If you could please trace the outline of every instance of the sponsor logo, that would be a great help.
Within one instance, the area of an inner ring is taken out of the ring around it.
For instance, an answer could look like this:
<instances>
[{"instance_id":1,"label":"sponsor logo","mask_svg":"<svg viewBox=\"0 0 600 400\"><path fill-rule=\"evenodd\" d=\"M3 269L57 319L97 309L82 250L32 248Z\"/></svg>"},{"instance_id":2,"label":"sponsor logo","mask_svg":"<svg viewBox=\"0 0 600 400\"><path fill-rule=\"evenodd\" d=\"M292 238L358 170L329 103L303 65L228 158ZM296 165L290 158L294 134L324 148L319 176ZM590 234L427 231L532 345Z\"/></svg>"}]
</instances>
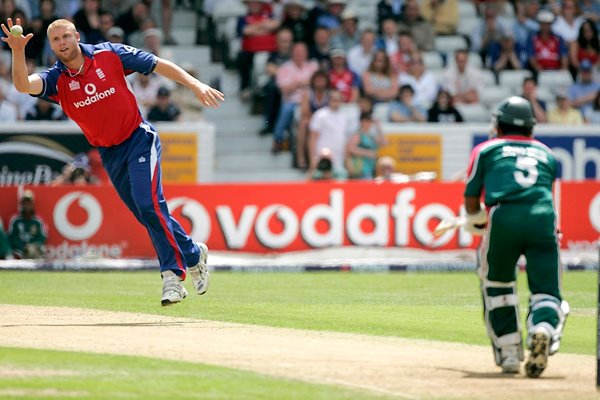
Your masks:
<instances>
[{"instance_id":1,"label":"sponsor logo","mask_svg":"<svg viewBox=\"0 0 600 400\"><path fill-rule=\"evenodd\" d=\"M7 166L5 165L0 168L0 186L23 185L32 185L49 184L58 174L57 172L53 172L50 166L46 165L36 165L34 171L13 171Z\"/></svg>"},{"instance_id":2,"label":"sponsor logo","mask_svg":"<svg viewBox=\"0 0 600 400\"><path fill-rule=\"evenodd\" d=\"M91 83L89 83L84 86L84 90L88 97L84 100L78 101L73 103L76 108L82 108L88 106L101 100L103 100L112 95L116 93L116 88L112 87L102 92L97 92L97 89L95 85Z\"/></svg>"},{"instance_id":3,"label":"sponsor logo","mask_svg":"<svg viewBox=\"0 0 600 400\"><path fill-rule=\"evenodd\" d=\"M202 204L192 199L184 197L175 197L177 198L172 198L167 201L168 208L172 214L179 214L188 220L191 224L191 228L188 233L195 242L205 242L209 239L211 227L211 221L209 213Z\"/></svg>"},{"instance_id":4,"label":"sponsor logo","mask_svg":"<svg viewBox=\"0 0 600 400\"><path fill-rule=\"evenodd\" d=\"M95 235L102 223L103 219L103 215L102 208L97 199L88 193L78 191L69 193L62 197L57 203L54 209L53 216L54 224L59 233L67 239L72 240L81 240L88 239ZM69 210L74 202L77 202L78 206L84 209L87 215L86 221L80 225L74 225L69 219Z\"/></svg>"},{"instance_id":5,"label":"sponsor logo","mask_svg":"<svg viewBox=\"0 0 600 400\"><path fill-rule=\"evenodd\" d=\"M146 161L145 156L144 158L143 156L139 158L138 161L140 163L142 163Z\"/></svg>"},{"instance_id":6,"label":"sponsor logo","mask_svg":"<svg viewBox=\"0 0 600 400\"><path fill-rule=\"evenodd\" d=\"M77 81L74 80L69 82L69 87L71 91L78 90L80 89L80 83Z\"/></svg>"},{"instance_id":7,"label":"sponsor logo","mask_svg":"<svg viewBox=\"0 0 600 400\"><path fill-rule=\"evenodd\" d=\"M84 256L89 257L112 258L119 258L123 257L123 246L116 244L90 244L85 240L80 243L70 243L64 239L59 245L46 245L46 257L50 259L58 259L60 260L71 259Z\"/></svg>"}]
</instances>

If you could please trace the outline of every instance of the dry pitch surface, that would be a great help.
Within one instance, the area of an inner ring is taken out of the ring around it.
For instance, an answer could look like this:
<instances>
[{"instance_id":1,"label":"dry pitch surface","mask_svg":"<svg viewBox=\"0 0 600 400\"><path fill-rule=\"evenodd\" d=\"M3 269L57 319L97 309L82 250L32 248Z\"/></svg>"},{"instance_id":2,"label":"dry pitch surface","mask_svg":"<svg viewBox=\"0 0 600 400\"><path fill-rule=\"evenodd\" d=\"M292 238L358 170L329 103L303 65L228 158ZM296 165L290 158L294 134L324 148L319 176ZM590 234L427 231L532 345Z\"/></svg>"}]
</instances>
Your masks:
<instances>
[{"instance_id":1,"label":"dry pitch surface","mask_svg":"<svg viewBox=\"0 0 600 400\"><path fill-rule=\"evenodd\" d=\"M542 378L534 380L519 376L500 375L492 360L492 352L489 347L455 343L257 326L223 322L74 308L9 305L0 305L0 346L76 351L152 357L218 365L309 382L345 386L404 399L579 399L599 399L594 384L595 357L560 353L550 359L550 363ZM165 337L177 337L179 343L188 343L185 347L171 345ZM12 371L0 368L0 377Z\"/></svg>"}]
</instances>

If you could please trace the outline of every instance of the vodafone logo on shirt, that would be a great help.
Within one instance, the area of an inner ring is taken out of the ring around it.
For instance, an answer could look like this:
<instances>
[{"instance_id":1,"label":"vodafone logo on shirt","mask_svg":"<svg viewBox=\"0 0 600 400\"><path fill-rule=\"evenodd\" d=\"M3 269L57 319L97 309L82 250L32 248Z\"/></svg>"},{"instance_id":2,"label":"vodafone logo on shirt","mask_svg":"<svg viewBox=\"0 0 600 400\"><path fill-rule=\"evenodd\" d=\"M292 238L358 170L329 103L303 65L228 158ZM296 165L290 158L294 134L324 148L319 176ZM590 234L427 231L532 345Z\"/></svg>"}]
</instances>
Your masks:
<instances>
[{"instance_id":1,"label":"vodafone logo on shirt","mask_svg":"<svg viewBox=\"0 0 600 400\"><path fill-rule=\"evenodd\" d=\"M116 88L112 87L101 92L98 92L96 87L93 83L89 83L84 86L84 90L88 97L84 100L78 101L73 103L76 108L83 108L106 98L116 93Z\"/></svg>"}]
</instances>

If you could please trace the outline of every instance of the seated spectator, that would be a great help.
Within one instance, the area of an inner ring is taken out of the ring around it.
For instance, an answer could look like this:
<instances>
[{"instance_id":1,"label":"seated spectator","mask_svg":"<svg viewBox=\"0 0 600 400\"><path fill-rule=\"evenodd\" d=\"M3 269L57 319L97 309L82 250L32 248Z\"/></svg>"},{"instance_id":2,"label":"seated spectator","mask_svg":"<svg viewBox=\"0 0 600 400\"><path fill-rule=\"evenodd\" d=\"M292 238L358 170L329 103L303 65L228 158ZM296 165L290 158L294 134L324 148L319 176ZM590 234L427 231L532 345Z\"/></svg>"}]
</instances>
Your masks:
<instances>
[{"instance_id":1,"label":"seated spectator","mask_svg":"<svg viewBox=\"0 0 600 400\"><path fill-rule=\"evenodd\" d=\"M312 8L308 12L306 23L305 32L305 38L304 42L310 47L313 43L314 33L317 27L317 21L320 16L326 12L326 6L327 0L316 0Z\"/></svg>"},{"instance_id":2,"label":"seated spectator","mask_svg":"<svg viewBox=\"0 0 600 400\"><path fill-rule=\"evenodd\" d=\"M596 96L597 91L600 90L600 82L595 82L593 78L593 65L588 60L584 60L580 65L579 72L579 78L576 83L569 87L568 92L569 100L572 106L578 109L585 115L591 107Z\"/></svg>"},{"instance_id":3,"label":"seated spectator","mask_svg":"<svg viewBox=\"0 0 600 400\"><path fill-rule=\"evenodd\" d=\"M133 46L138 47L140 43L135 43L131 40L130 36L134 33L142 30L142 23L148 20L151 12L145 2L137 2L126 11L120 14L115 21L115 25L120 27L125 32L125 42Z\"/></svg>"},{"instance_id":4,"label":"seated spectator","mask_svg":"<svg viewBox=\"0 0 600 400\"><path fill-rule=\"evenodd\" d=\"M522 69L523 66L519 58L520 51L514 41L512 31L507 30L502 33L499 41L493 41L490 43L486 52L487 56L485 63L487 67L492 69L495 73L497 77L502 70L513 70Z\"/></svg>"},{"instance_id":5,"label":"seated spectator","mask_svg":"<svg viewBox=\"0 0 600 400\"><path fill-rule=\"evenodd\" d=\"M584 114L585 120L587 123L592 124L600 124L600 91L598 91L596 95L592 104L592 107L587 110L586 114Z\"/></svg>"},{"instance_id":6,"label":"seated spectator","mask_svg":"<svg viewBox=\"0 0 600 400\"><path fill-rule=\"evenodd\" d=\"M114 26L108 30L107 33L107 40L112 43L124 43L125 35L124 31L119 27L118 26Z\"/></svg>"},{"instance_id":7,"label":"seated spectator","mask_svg":"<svg viewBox=\"0 0 600 400\"><path fill-rule=\"evenodd\" d=\"M16 106L17 112L17 120L24 120L26 116L28 111L34 107L37 102L37 98L31 96L27 93L22 93L18 91L14 85L10 84L7 94L7 98L12 104ZM26 59L26 63L27 69L29 76L35 72L35 63L33 59ZM0 92L2 92L2 81L0 78ZM0 106L0 113L1 111L1 104Z\"/></svg>"},{"instance_id":8,"label":"seated spectator","mask_svg":"<svg viewBox=\"0 0 600 400\"><path fill-rule=\"evenodd\" d=\"M383 50L378 50L375 54L372 61L367 70L362 74L363 93L375 103L380 102L386 102L396 98L398 91L398 79L396 74L392 71L388 56Z\"/></svg>"},{"instance_id":9,"label":"seated spectator","mask_svg":"<svg viewBox=\"0 0 600 400\"><path fill-rule=\"evenodd\" d=\"M488 48L492 42L500 42L502 33L507 32L510 28L504 25L503 21L498 17L498 4L491 2L485 5L484 16L477 26L473 30L470 38L471 44L471 50L480 54L483 60L486 60Z\"/></svg>"},{"instance_id":10,"label":"seated spectator","mask_svg":"<svg viewBox=\"0 0 600 400\"><path fill-rule=\"evenodd\" d=\"M339 91L342 95L344 103L351 103L357 101L359 94L359 79L357 75L348 68L346 61L346 54L343 49L333 49L331 52L331 57L332 67L329 73L329 77L331 88Z\"/></svg>"},{"instance_id":11,"label":"seated spectator","mask_svg":"<svg viewBox=\"0 0 600 400\"><path fill-rule=\"evenodd\" d=\"M552 32L561 37L565 42L568 47L571 43L577 40L579 30L585 19L582 15L577 3L575 0L561 0L561 12L552 25Z\"/></svg>"},{"instance_id":12,"label":"seated spectator","mask_svg":"<svg viewBox=\"0 0 600 400\"><path fill-rule=\"evenodd\" d=\"M381 130L379 123L373 120L370 113L362 113L360 116L360 122L359 131L349 138L346 151L346 168L350 178L361 179L371 179L375 178L375 168L378 155L378 149L385 144L385 138Z\"/></svg>"},{"instance_id":13,"label":"seated spectator","mask_svg":"<svg viewBox=\"0 0 600 400\"><path fill-rule=\"evenodd\" d=\"M431 24L424 19L421 15L419 5L417 0L407 0L405 5L404 12L398 23L398 29L402 32L409 32L416 44L418 49L422 51L428 51L433 49L434 41L434 33Z\"/></svg>"},{"instance_id":14,"label":"seated spectator","mask_svg":"<svg viewBox=\"0 0 600 400\"><path fill-rule=\"evenodd\" d=\"M414 89L409 85L402 85L399 91L398 100L390 103L388 114L390 122L425 122L426 118L427 112L420 104L416 104L413 99L414 95Z\"/></svg>"},{"instance_id":15,"label":"seated spectator","mask_svg":"<svg viewBox=\"0 0 600 400\"><path fill-rule=\"evenodd\" d=\"M414 100L416 103L425 106L431 105L434 101L439 90L439 85L434 74L426 70L422 55L420 52L415 52L409 61L407 73L401 73L399 76L399 85L409 84L415 90Z\"/></svg>"},{"instance_id":16,"label":"seated spectator","mask_svg":"<svg viewBox=\"0 0 600 400\"><path fill-rule=\"evenodd\" d=\"M580 125L584 124L583 116L579 110L571 106L570 102L566 93L560 92L556 96L556 107L548 112L548 122L552 124L573 125Z\"/></svg>"},{"instance_id":17,"label":"seated spectator","mask_svg":"<svg viewBox=\"0 0 600 400\"><path fill-rule=\"evenodd\" d=\"M109 11L104 11L100 13L99 29L103 37L103 41L110 41L110 37L109 32L111 29L116 27L114 17ZM124 30L121 37L124 41Z\"/></svg>"},{"instance_id":18,"label":"seated spectator","mask_svg":"<svg viewBox=\"0 0 600 400\"><path fill-rule=\"evenodd\" d=\"M585 60L592 64L595 68L600 65L600 41L598 36L599 34L595 24L589 19L583 22L580 28L577 40L572 42L569 48L569 59L571 66L575 69L579 69L581 63Z\"/></svg>"},{"instance_id":19,"label":"seated spectator","mask_svg":"<svg viewBox=\"0 0 600 400\"><path fill-rule=\"evenodd\" d=\"M20 200L19 213L12 217L9 225L8 236L10 247L12 248L14 257L18 259L35 259L44 257L44 247L47 237L47 231L45 223L36 214L35 209L33 192L30 190L25 190Z\"/></svg>"},{"instance_id":20,"label":"seated spectator","mask_svg":"<svg viewBox=\"0 0 600 400\"><path fill-rule=\"evenodd\" d=\"M240 77L240 96L242 100L246 101L250 99L250 82L254 57L254 54L264 51L271 52L276 51L276 39L275 32L279 28L280 22L272 17L270 13L266 11L264 6L267 0L246 0L247 14L238 18L237 31L238 35L241 39L241 49L238 55L238 69Z\"/></svg>"},{"instance_id":21,"label":"seated spectator","mask_svg":"<svg viewBox=\"0 0 600 400\"><path fill-rule=\"evenodd\" d=\"M460 123L464 121L462 116L458 110L454 106L452 102L452 97L448 91L444 90L439 90L436 100L428 111L427 116L427 121L434 123L445 123L449 124L456 123Z\"/></svg>"},{"instance_id":22,"label":"seated spectator","mask_svg":"<svg viewBox=\"0 0 600 400\"><path fill-rule=\"evenodd\" d=\"M383 22L387 19L392 19L397 22L401 19L401 18L406 0L380 0L377 5L378 32L379 33L383 33Z\"/></svg>"},{"instance_id":23,"label":"seated spectator","mask_svg":"<svg viewBox=\"0 0 600 400\"><path fill-rule=\"evenodd\" d=\"M104 12L100 7L100 0L83 0L83 5L73 16L73 22L77 28L79 33L83 36L82 41L91 44L96 44L105 41L105 39L100 28L100 15Z\"/></svg>"},{"instance_id":24,"label":"seated spectator","mask_svg":"<svg viewBox=\"0 0 600 400\"><path fill-rule=\"evenodd\" d=\"M297 167L301 169L307 169L308 165L307 161L308 143L307 139L309 134L308 126L313 115L317 110L326 106L329 104L330 90L330 85L329 76L324 70L319 70L312 75L308 90L304 92L300 105L300 116L297 130L296 141L296 159Z\"/></svg>"},{"instance_id":25,"label":"seated spectator","mask_svg":"<svg viewBox=\"0 0 600 400\"><path fill-rule=\"evenodd\" d=\"M551 29L554 16L550 11L543 10L538 13L537 19L540 25L539 32L531 36L528 42L529 65L534 73L546 70L568 69L568 61L567 50L563 39L559 36L554 34Z\"/></svg>"},{"instance_id":26,"label":"seated spectator","mask_svg":"<svg viewBox=\"0 0 600 400\"><path fill-rule=\"evenodd\" d=\"M13 252L10 246L10 245L7 233L5 232L2 219L0 217L0 258L1 260L6 259L13 259L13 255L12 254Z\"/></svg>"},{"instance_id":27,"label":"seated spectator","mask_svg":"<svg viewBox=\"0 0 600 400\"><path fill-rule=\"evenodd\" d=\"M358 18L352 9L346 8L341 15L341 29L335 34L331 36L330 42L332 48L341 48L347 51L360 42L360 33L358 30Z\"/></svg>"},{"instance_id":28,"label":"seated spectator","mask_svg":"<svg viewBox=\"0 0 600 400\"><path fill-rule=\"evenodd\" d=\"M600 3L595 0L582 0L578 3L583 14L584 18L591 20L593 24L598 24L600 21Z\"/></svg>"},{"instance_id":29,"label":"seated spectator","mask_svg":"<svg viewBox=\"0 0 600 400\"><path fill-rule=\"evenodd\" d=\"M309 160L311 171L317 169L319 158L324 148L328 148L331 153L331 159L334 170L344 170L344 164L345 152L347 140L347 136L354 127L354 123L348 115L341 110L342 98L341 94L336 91L331 91L329 102L326 107L321 108L314 113L309 124L310 133L309 142Z\"/></svg>"},{"instance_id":30,"label":"seated spectator","mask_svg":"<svg viewBox=\"0 0 600 400\"><path fill-rule=\"evenodd\" d=\"M147 115L149 110L155 104L159 89L162 87L161 80L155 73L147 75L141 74L132 74L129 79L132 92L136 98L142 115Z\"/></svg>"},{"instance_id":31,"label":"seated spectator","mask_svg":"<svg viewBox=\"0 0 600 400\"><path fill-rule=\"evenodd\" d=\"M317 62L320 69L328 70L331 64L330 57L330 53L331 49L330 44L330 34L329 30L323 27L317 27L314 34L314 41L313 45L309 49L309 59Z\"/></svg>"},{"instance_id":32,"label":"seated spectator","mask_svg":"<svg viewBox=\"0 0 600 400\"><path fill-rule=\"evenodd\" d=\"M396 175L395 170L395 166L396 162L392 157L388 156L383 156L378 159L376 163L375 174L376 174L375 181L379 183L384 182L392 182L394 179L394 175Z\"/></svg>"},{"instance_id":33,"label":"seated spectator","mask_svg":"<svg viewBox=\"0 0 600 400\"><path fill-rule=\"evenodd\" d=\"M269 55L266 66L266 72L268 80L262 89L264 100L263 104L264 108L264 124L259 134L271 134L274 129L275 123L281 102L281 94L276 83L276 77L279 67L290 60L293 41L293 36L292 31L287 28L282 28L277 33L276 39L277 41L277 50Z\"/></svg>"},{"instance_id":34,"label":"seated spectator","mask_svg":"<svg viewBox=\"0 0 600 400\"><path fill-rule=\"evenodd\" d=\"M326 147L321 149L320 153L317 158L316 162L316 166L313 170L309 172L309 176L311 180L346 180L348 176L347 172L344 168L335 167L333 163L331 151Z\"/></svg>"},{"instance_id":35,"label":"seated spectator","mask_svg":"<svg viewBox=\"0 0 600 400\"><path fill-rule=\"evenodd\" d=\"M31 48L32 52L36 54L35 59L35 63L38 65L43 65L43 54L47 39L47 27L55 20L59 18L55 13L55 4L54 0L42 0L39 4L39 16L32 19L31 26L32 32L34 35L27 45L27 48Z\"/></svg>"},{"instance_id":36,"label":"seated spectator","mask_svg":"<svg viewBox=\"0 0 600 400\"><path fill-rule=\"evenodd\" d=\"M359 112L359 116L364 113L372 114L374 106L372 100L369 98L364 96L360 96L357 101Z\"/></svg>"},{"instance_id":37,"label":"seated spectator","mask_svg":"<svg viewBox=\"0 0 600 400\"><path fill-rule=\"evenodd\" d=\"M454 64L447 67L443 75L443 87L450 92L453 97L454 104L461 103L471 104L479 102L479 94L482 89L482 77L479 69L468 64L469 54L467 50L457 50L454 55L455 60Z\"/></svg>"},{"instance_id":38,"label":"seated spectator","mask_svg":"<svg viewBox=\"0 0 600 400\"><path fill-rule=\"evenodd\" d=\"M326 4L327 4L324 12L320 14L316 20L316 27L321 27L325 28L333 35L337 34L341 29L341 16L346 6L347 0L327 0Z\"/></svg>"},{"instance_id":39,"label":"seated spectator","mask_svg":"<svg viewBox=\"0 0 600 400\"><path fill-rule=\"evenodd\" d=\"M435 34L440 35L451 35L456 33L456 29L459 21L459 13L458 0L426 0L421 3L421 14L425 20L432 24Z\"/></svg>"},{"instance_id":40,"label":"seated spectator","mask_svg":"<svg viewBox=\"0 0 600 400\"><path fill-rule=\"evenodd\" d=\"M14 104L7 100L6 95L8 88L6 83L0 81L0 122L13 122L17 121L18 114L17 112L17 108Z\"/></svg>"},{"instance_id":41,"label":"seated spectator","mask_svg":"<svg viewBox=\"0 0 600 400\"><path fill-rule=\"evenodd\" d=\"M285 4L283 17L281 25L281 28L287 28L292 34L293 38L293 42L299 42L306 41L307 37L306 26L307 22L306 9L306 4L301 0L288 0Z\"/></svg>"},{"instance_id":42,"label":"seated spectator","mask_svg":"<svg viewBox=\"0 0 600 400\"><path fill-rule=\"evenodd\" d=\"M405 32L399 34L398 39L398 48L396 52L390 56L390 60L392 65L393 70L397 73L403 73L408 71L408 65L410 61L419 50L418 50L416 45L410 34Z\"/></svg>"},{"instance_id":43,"label":"seated spectator","mask_svg":"<svg viewBox=\"0 0 600 400\"><path fill-rule=\"evenodd\" d=\"M275 125L272 153L278 153L284 150L284 135L286 130L290 128L296 109L302 98L303 93L308 87L312 76L318 69L318 64L314 61L308 61L308 52L305 44L300 42L293 45L291 60L283 64L277 71L276 80L277 85L282 95L282 100L280 110Z\"/></svg>"},{"instance_id":44,"label":"seated spectator","mask_svg":"<svg viewBox=\"0 0 600 400\"><path fill-rule=\"evenodd\" d=\"M148 114L147 119L152 122L174 122L180 119L181 110L179 108L170 98L170 90L162 86L158 91L155 105L150 108Z\"/></svg>"},{"instance_id":45,"label":"seated spectator","mask_svg":"<svg viewBox=\"0 0 600 400\"><path fill-rule=\"evenodd\" d=\"M365 29L362 34L360 43L350 49L347 55L347 62L350 70L359 76L361 76L364 71L366 71L371 62L376 51L375 42L375 33L369 29Z\"/></svg>"},{"instance_id":46,"label":"seated spectator","mask_svg":"<svg viewBox=\"0 0 600 400\"><path fill-rule=\"evenodd\" d=\"M383 21L382 28L382 33L377 39L376 43L376 47L380 50L384 50L390 58L399 51L399 43L398 26L395 20L391 18L388 18Z\"/></svg>"},{"instance_id":47,"label":"seated spectator","mask_svg":"<svg viewBox=\"0 0 600 400\"><path fill-rule=\"evenodd\" d=\"M522 92L521 96L528 100L531 104L533 109L535 120L536 118L537 123L547 123L547 116L546 112L547 110L546 103L542 100L537 97L537 83L533 77L526 77L523 81L522 88Z\"/></svg>"},{"instance_id":48,"label":"seated spectator","mask_svg":"<svg viewBox=\"0 0 600 400\"><path fill-rule=\"evenodd\" d=\"M536 0L524 0L515 3L516 11L516 17L512 24L512 30L516 48L521 50L517 54L520 61L523 67L528 67L529 58L527 50L530 36L539 30L539 24L536 20L536 17L539 10L539 2Z\"/></svg>"},{"instance_id":49,"label":"seated spectator","mask_svg":"<svg viewBox=\"0 0 600 400\"><path fill-rule=\"evenodd\" d=\"M26 115L25 119L31 121L54 121L65 120L66 118L61 108L50 102L42 98L38 98L36 103L34 107L29 110Z\"/></svg>"}]
</instances>

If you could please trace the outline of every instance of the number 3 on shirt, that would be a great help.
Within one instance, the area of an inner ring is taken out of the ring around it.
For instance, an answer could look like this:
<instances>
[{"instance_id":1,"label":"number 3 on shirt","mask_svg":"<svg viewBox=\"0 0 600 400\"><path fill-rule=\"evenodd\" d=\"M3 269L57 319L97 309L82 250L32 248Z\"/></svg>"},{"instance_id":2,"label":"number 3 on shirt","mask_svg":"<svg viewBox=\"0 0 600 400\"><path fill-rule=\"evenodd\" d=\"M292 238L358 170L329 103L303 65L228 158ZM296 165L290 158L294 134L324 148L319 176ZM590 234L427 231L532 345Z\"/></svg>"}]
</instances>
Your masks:
<instances>
[{"instance_id":1,"label":"number 3 on shirt","mask_svg":"<svg viewBox=\"0 0 600 400\"><path fill-rule=\"evenodd\" d=\"M516 182L521 186L527 188L533 186L536 182L539 174L537 168L538 161L535 158L523 156L518 156L516 159L516 166L518 170L514 172L513 176L514 176Z\"/></svg>"}]
</instances>

